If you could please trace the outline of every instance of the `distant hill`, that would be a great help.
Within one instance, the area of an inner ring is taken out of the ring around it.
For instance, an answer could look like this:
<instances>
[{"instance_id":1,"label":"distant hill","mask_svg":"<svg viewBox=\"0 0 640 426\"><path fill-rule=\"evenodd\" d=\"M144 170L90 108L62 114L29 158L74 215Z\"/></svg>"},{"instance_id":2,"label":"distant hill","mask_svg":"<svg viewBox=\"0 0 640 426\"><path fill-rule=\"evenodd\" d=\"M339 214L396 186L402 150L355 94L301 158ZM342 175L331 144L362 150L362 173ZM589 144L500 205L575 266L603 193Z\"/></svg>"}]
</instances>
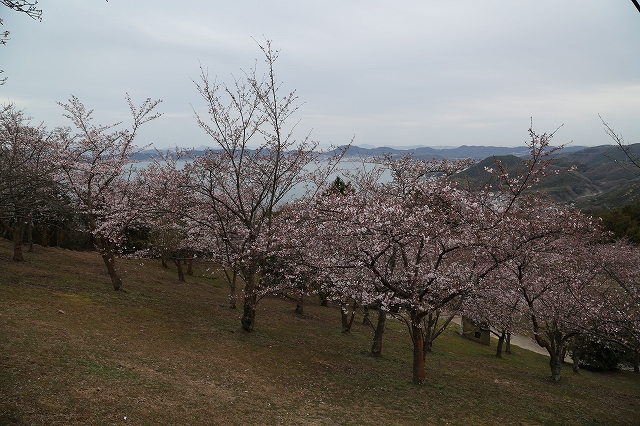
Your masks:
<instances>
[{"instance_id":1,"label":"distant hill","mask_svg":"<svg viewBox=\"0 0 640 426\"><path fill-rule=\"evenodd\" d=\"M569 202L582 209L605 209L616 208L640 201L640 169L625 163L626 158L623 152L616 146L606 145L587 148L576 152L559 154L554 163L554 167L566 167L575 166L576 170L551 177L540 185L540 189L549 192L553 198L563 202ZM640 153L640 144L631 145L632 153Z\"/></svg>"},{"instance_id":2,"label":"distant hill","mask_svg":"<svg viewBox=\"0 0 640 426\"><path fill-rule=\"evenodd\" d=\"M624 164L625 156L616 146L607 145L595 147L585 148L572 152L568 152L564 150L556 155L551 170L569 169L575 166L575 170L550 175L532 189L545 192L555 201L574 205L579 208L591 210L616 208L640 201L640 169ZM486 171L486 167L495 168L495 159L500 160L510 173L515 175L524 164L525 159L511 155L512 156L496 156L488 157L455 176L458 181L469 180L475 185L491 183L492 175ZM640 144L632 146L632 152L640 152Z\"/></svg>"},{"instance_id":3,"label":"distant hill","mask_svg":"<svg viewBox=\"0 0 640 426\"><path fill-rule=\"evenodd\" d=\"M529 152L527 146L513 147L473 146L464 145L456 148L443 148L419 147L411 149L399 149L391 147L385 147L367 148L356 146L351 146L346 153L346 157L374 157L389 154L395 157L402 156L411 153L413 158L426 160L447 158L448 159L463 159L470 158L479 160L487 157L494 156L514 155L515 156L526 156ZM330 151L329 155L336 151Z\"/></svg>"}]
</instances>

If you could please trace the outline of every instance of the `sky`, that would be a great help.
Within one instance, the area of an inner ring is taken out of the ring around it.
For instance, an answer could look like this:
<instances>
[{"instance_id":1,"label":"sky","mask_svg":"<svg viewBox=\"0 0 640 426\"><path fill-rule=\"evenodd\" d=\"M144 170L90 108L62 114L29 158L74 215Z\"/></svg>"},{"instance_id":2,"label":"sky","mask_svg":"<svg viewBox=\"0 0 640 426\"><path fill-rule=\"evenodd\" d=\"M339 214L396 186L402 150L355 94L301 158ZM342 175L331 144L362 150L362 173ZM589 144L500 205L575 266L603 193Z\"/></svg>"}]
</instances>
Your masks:
<instances>
[{"instance_id":1,"label":"sky","mask_svg":"<svg viewBox=\"0 0 640 426\"><path fill-rule=\"evenodd\" d=\"M0 17L11 34L7 46L0 46L0 66L8 80L0 89L0 103L14 103L36 122L44 122L49 128L70 125L57 102L66 102L73 94L93 110L96 124L130 123L126 92L138 105L148 98L163 100L158 109L165 115L139 129L137 145L153 144L156 148L213 146L213 141L198 127L193 113L206 114L206 105L196 89L201 65L216 82L229 83L255 65L262 74L265 70L258 43L270 38L280 55L274 70L284 92L295 90L302 105L292 122L299 140L308 134L322 146L347 144L401 147L418 145L435 147L469 145L520 146L527 140L530 124L539 133L557 131L552 142L591 146L611 143L599 115L629 143L640 142L640 15L630 0L421 0L322 0L219 1L215 0L40 0L37 5L43 10L42 23L0 5Z\"/></svg>"}]
</instances>

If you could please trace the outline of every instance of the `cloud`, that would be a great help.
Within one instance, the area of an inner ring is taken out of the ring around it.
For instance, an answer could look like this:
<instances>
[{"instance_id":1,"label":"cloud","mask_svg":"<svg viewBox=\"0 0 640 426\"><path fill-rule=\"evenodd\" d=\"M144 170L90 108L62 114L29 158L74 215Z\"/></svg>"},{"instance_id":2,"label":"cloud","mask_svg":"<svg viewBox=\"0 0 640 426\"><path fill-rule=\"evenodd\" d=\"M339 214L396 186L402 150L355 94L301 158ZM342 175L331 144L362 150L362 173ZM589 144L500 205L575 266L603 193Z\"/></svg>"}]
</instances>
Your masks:
<instances>
[{"instance_id":1,"label":"cloud","mask_svg":"<svg viewBox=\"0 0 640 426\"><path fill-rule=\"evenodd\" d=\"M264 71L257 42L268 36L281 53L275 69L284 91L296 90L303 105L299 113L301 135L312 129L314 138L342 144L356 134L357 142L375 144L521 144L531 117L548 131L566 122L563 132L588 144L601 143L599 112L630 140L640 140L639 100L640 66L637 41L640 37L640 18L631 4L604 3L599 0L477 1L348 1L327 0L322 2L283 0L264 2L241 0L230 2L195 0L174 1L96 2L61 0L44 6L44 21L40 23L8 13L4 26L12 31L12 40L3 48L2 65L10 79L0 90L6 99L17 100L27 113L51 125L66 124L55 102L75 94L107 124L127 113L123 94L128 91L136 101L148 97L164 99L161 108L169 113L155 123L154 142L168 147L185 138L200 146L202 136L192 119L193 110L206 111L191 80L199 77L199 63L221 82L229 82L253 65Z\"/></svg>"}]
</instances>

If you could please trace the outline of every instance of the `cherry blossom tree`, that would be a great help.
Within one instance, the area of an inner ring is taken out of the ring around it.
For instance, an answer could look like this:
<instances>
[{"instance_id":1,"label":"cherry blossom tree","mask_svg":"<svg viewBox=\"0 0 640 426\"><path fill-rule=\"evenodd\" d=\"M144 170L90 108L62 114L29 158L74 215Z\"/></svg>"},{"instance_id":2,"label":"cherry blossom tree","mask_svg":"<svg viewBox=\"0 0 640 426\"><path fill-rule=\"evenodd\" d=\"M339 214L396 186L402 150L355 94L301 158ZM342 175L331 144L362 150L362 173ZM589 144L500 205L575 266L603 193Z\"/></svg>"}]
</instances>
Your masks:
<instances>
[{"instance_id":1,"label":"cherry blossom tree","mask_svg":"<svg viewBox=\"0 0 640 426\"><path fill-rule=\"evenodd\" d=\"M537 193L519 196L518 202L512 203L507 215L493 225L499 237L483 243L498 266L475 290L470 306L465 307L472 318L483 321L503 332L517 329L525 323L517 320L521 315L526 318L538 344L549 352L551 373L554 380L559 380L563 360L569 346L575 338L592 333L594 322L600 311L599 305L594 302L602 288L602 281L597 279L597 268L591 258L591 253L599 238L598 224L575 209L554 204Z\"/></svg>"},{"instance_id":2,"label":"cherry blossom tree","mask_svg":"<svg viewBox=\"0 0 640 426\"><path fill-rule=\"evenodd\" d=\"M413 383L422 383L425 379L424 363L434 341L443 331L468 297L477 295L482 283L504 263L515 258L528 243L541 237L532 230L523 241L513 240L514 231L526 226L520 219L526 204L523 200L527 190L545 176L551 161L549 142L553 134L539 135L531 130L530 156L521 170L511 176L498 161L495 170L487 170L498 180L489 186L474 190L454 183L449 177L468 166L468 162L415 161L410 158L379 160L383 167L361 172L360 176L349 177L354 190L347 194L330 193L299 201L278 227L285 246L305 253L306 263L318 269L324 292L335 300L349 298L365 306L377 306L405 322L413 343ZM385 167L393 180L386 183L379 181ZM504 245L505 237L511 245Z\"/></svg>"},{"instance_id":3,"label":"cherry blossom tree","mask_svg":"<svg viewBox=\"0 0 640 426\"><path fill-rule=\"evenodd\" d=\"M208 235L189 217L189 212L192 205L188 175L178 167L178 162L183 161L188 153L176 148L175 152L159 153L158 158L154 158L151 164L137 174L142 189L140 215L140 227L144 229L148 238L148 247L143 251L138 251L138 254L151 257L160 256L165 267L167 260L173 261L177 268L179 281L186 281L182 263L192 261L194 254L206 252Z\"/></svg>"},{"instance_id":4,"label":"cherry blossom tree","mask_svg":"<svg viewBox=\"0 0 640 426\"><path fill-rule=\"evenodd\" d=\"M297 217L284 216L291 227L279 226L287 242L284 246L304 250L307 262L319 271L324 292L337 301L353 300L360 305L375 306L403 320L407 326L413 342L414 354L414 383L423 383L425 354L430 351L433 341L445 328L470 285L478 259L474 250L469 248L472 228L468 219L478 217L472 204L468 203L465 192L445 178L467 164L447 161L419 162L406 158L399 161L386 160L386 167L390 167L394 178L392 183L371 182L369 173L358 181L352 180L354 191L346 194L333 193L323 194L298 203ZM446 311L445 321L438 321Z\"/></svg>"},{"instance_id":5,"label":"cherry blossom tree","mask_svg":"<svg viewBox=\"0 0 640 426\"><path fill-rule=\"evenodd\" d=\"M608 286L599 299L603 306L603 311L598 326L598 337L603 341L611 341L622 345L636 354L635 369L638 370L638 360L640 356L640 250L637 246L623 240L610 244L604 244L595 252L595 256L601 268Z\"/></svg>"},{"instance_id":6,"label":"cherry blossom tree","mask_svg":"<svg viewBox=\"0 0 640 426\"><path fill-rule=\"evenodd\" d=\"M121 123L105 126L93 124L92 110L89 110L73 95L68 104L59 103L66 112L65 116L70 119L77 131L62 140L58 157L67 187L79 213L86 217L86 227L95 239L95 244L101 255L111 279L114 290L122 289L122 281L115 265L116 254L119 246L123 242L124 230L134 222L137 212L135 199L140 192L132 178L134 171L131 156L142 149L134 147L133 142L141 125L161 116L153 111L160 102L147 99L138 109L134 106L128 94L127 99L133 119L132 129L115 129Z\"/></svg>"},{"instance_id":7,"label":"cherry blossom tree","mask_svg":"<svg viewBox=\"0 0 640 426\"><path fill-rule=\"evenodd\" d=\"M206 117L196 113L198 124L213 140L215 147L185 166L185 170L190 176L195 205L189 216L212 236L211 252L216 254L216 259L228 270L232 287L238 277L244 283L242 327L245 331L253 331L255 324L256 305L268 289L260 270L269 254L272 238L274 217L293 189L308 181L308 173L305 168L318 159L318 153L314 152L317 144L309 139L308 135L300 140L296 140L293 133L297 123L288 123L299 107L295 92L282 94L281 84L275 77L275 64L280 53L272 48L271 41L267 40L263 45L258 44L262 51L267 70L265 75L259 76L255 67L234 80L232 85L219 84L202 71L200 82L195 84L209 111Z\"/></svg>"},{"instance_id":8,"label":"cherry blossom tree","mask_svg":"<svg viewBox=\"0 0 640 426\"><path fill-rule=\"evenodd\" d=\"M0 220L13 222L14 261L23 261L22 245L25 225L29 223L29 230L34 221L46 221L51 216L62 210L62 188L57 178L58 166L55 161L51 161L57 140L63 130L48 131L43 124L32 126L28 118L11 103L0 108Z\"/></svg>"},{"instance_id":9,"label":"cherry blossom tree","mask_svg":"<svg viewBox=\"0 0 640 426\"><path fill-rule=\"evenodd\" d=\"M505 268L496 268L480 280L475 290L464 299L461 313L492 333L498 340L496 347L496 357L501 358L504 345L511 332L518 331L523 317L522 312L522 300L518 292L507 283L509 278Z\"/></svg>"}]
</instances>

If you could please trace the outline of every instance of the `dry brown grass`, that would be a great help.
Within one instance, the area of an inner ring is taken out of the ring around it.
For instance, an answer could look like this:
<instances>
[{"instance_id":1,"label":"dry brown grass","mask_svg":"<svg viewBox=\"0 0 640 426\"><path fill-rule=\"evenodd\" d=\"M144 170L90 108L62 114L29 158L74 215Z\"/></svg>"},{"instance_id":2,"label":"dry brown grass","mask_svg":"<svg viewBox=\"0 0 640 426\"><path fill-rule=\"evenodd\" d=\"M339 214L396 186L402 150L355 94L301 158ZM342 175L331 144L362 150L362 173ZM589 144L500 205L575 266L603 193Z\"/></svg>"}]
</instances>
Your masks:
<instances>
[{"instance_id":1,"label":"dry brown grass","mask_svg":"<svg viewBox=\"0 0 640 426\"><path fill-rule=\"evenodd\" d=\"M459 338L453 330L435 343L434 353L427 360L427 386L411 386L410 345L405 329L392 321L385 337L384 358L374 360L367 353L372 335L370 328L357 323L351 335L341 335L339 314L333 309L321 307L310 301L303 316L295 315L292 301L273 297L260 302L255 333L247 334L240 331L239 312L226 308L227 292L225 282L210 275L201 264L187 283L178 283L175 270L165 270L155 261L120 260L126 291L114 292L101 260L95 253L36 247L24 263L12 263L9 241L0 241L0 425L133 424L137 425L262 424L354 425L497 424L640 424L640 376L632 373L600 374L584 372L576 377L566 368L561 384L550 383L546 358L521 350L501 360L492 357L493 350Z\"/></svg>"}]
</instances>

